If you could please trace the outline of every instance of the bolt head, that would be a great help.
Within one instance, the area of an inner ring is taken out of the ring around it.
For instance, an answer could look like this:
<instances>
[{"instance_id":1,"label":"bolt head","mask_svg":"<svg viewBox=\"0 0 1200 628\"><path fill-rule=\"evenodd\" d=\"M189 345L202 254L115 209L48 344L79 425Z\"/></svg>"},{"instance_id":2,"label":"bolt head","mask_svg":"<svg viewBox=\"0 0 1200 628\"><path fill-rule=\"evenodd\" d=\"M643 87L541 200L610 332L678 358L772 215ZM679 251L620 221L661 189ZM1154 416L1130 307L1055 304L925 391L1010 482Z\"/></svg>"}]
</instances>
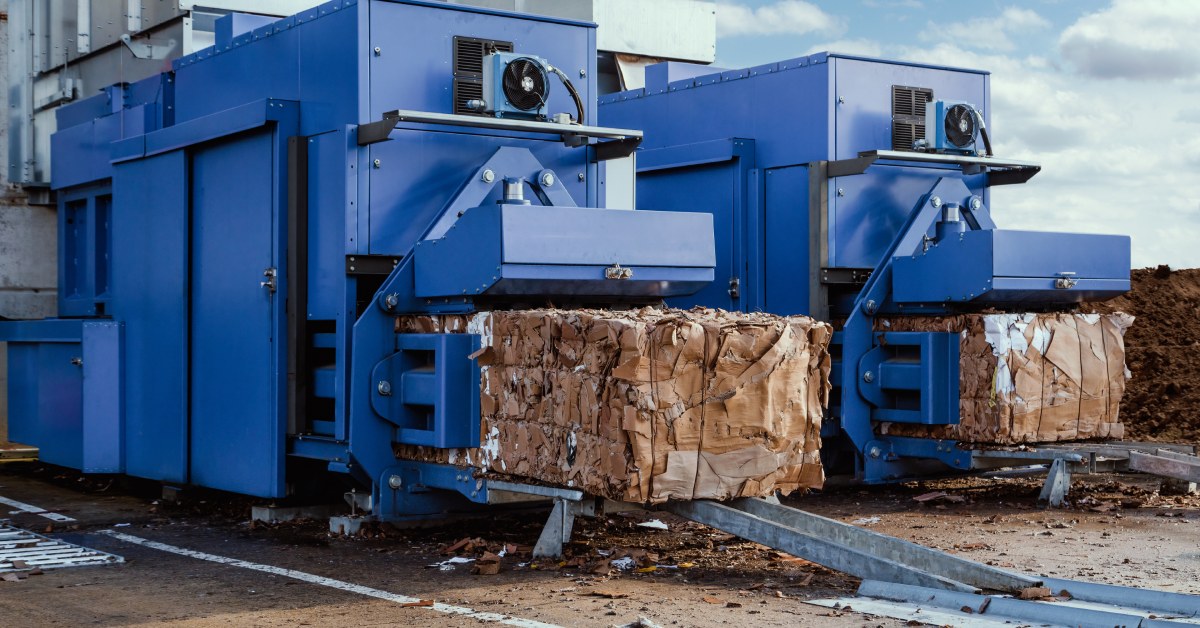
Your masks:
<instances>
[{"instance_id":1,"label":"bolt head","mask_svg":"<svg viewBox=\"0 0 1200 628\"><path fill-rule=\"evenodd\" d=\"M584 79L587 75L587 74L585 69L580 69L579 72L579 76Z\"/></svg>"},{"instance_id":2,"label":"bolt head","mask_svg":"<svg viewBox=\"0 0 1200 628\"><path fill-rule=\"evenodd\" d=\"M874 375L872 371L865 371L862 376L864 382L869 383L874 382Z\"/></svg>"},{"instance_id":3,"label":"bolt head","mask_svg":"<svg viewBox=\"0 0 1200 628\"><path fill-rule=\"evenodd\" d=\"M377 46L373 49L375 56L380 56L382 51L381 47Z\"/></svg>"},{"instance_id":4,"label":"bolt head","mask_svg":"<svg viewBox=\"0 0 1200 628\"><path fill-rule=\"evenodd\" d=\"M403 485L403 481L400 475L392 474L388 479L388 485L391 489L396 490L400 489Z\"/></svg>"},{"instance_id":5,"label":"bolt head","mask_svg":"<svg viewBox=\"0 0 1200 628\"><path fill-rule=\"evenodd\" d=\"M482 174L481 178L483 182L488 183L492 183L495 179L495 173L489 169L485 169Z\"/></svg>"},{"instance_id":6,"label":"bolt head","mask_svg":"<svg viewBox=\"0 0 1200 628\"><path fill-rule=\"evenodd\" d=\"M541 184L545 187L549 187L554 185L555 179L554 174L550 172L546 172L542 174L540 180Z\"/></svg>"},{"instance_id":7,"label":"bolt head","mask_svg":"<svg viewBox=\"0 0 1200 628\"><path fill-rule=\"evenodd\" d=\"M871 458L879 458L881 454L881 450L877 447L871 447L868 453Z\"/></svg>"},{"instance_id":8,"label":"bolt head","mask_svg":"<svg viewBox=\"0 0 1200 628\"><path fill-rule=\"evenodd\" d=\"M381 160L377 158L373 160L373 165L376 169L381 167Z\"/></svg>"},{"instance_id":9,"label":"bolt head","mask_svg":"<svg viewBox=\"0 0 1200 628\"><path fill-rule=\"evenodd\" d=\"M838 188L837 191L837 196L841 197L845 196L845 190L842 188Z\"/></svg>"},{"instance_id":10,"label":"bolt head","mask_svg":"<svg viewBox=\"0 0 1200 628\"><path fill-rule=\"evenodd\" d=\"M578 176L578 180L582 182L583 181L585 180L585 174L583 173L579 173Z\"/></svg>"},{"instance_id":11,"label":"bolt head","mask_svg":"<svg viewBox=\"0 0 1200 628\"><path fill-rule=\"evenodd\" d=\"M377 383L377 390L380 395L385 396L390 396L392 391L392 387L389 381L385 380L382 380Z\"/></svg>"},{"instance_id":12,"label":"bolt head","mask_svg":"<svg viewBox=\"0 0 1200 628\"><path fill-rule=\"evenodd\" d=\"M968 207L973 211L979 210L982 206L982 199L978 196L973 195L968 202Z\"/></svg>"},{"instance_id":13,"label":"bolt head","mask_svg":"<svg viewBox=\"0 0 1200 628\"><path fill-rule=\"evenodd\" d=\"M385 296L384 303L387 309L393 309L398 306L398 294L392 293Z\"/></svg>"},{"instance_id":14,"label":"bolt head","mask_svg":"<svg viewBox=\"0 0 1200 628\"><path fill-rule=\"evenodd\" d=\"M939 196L935 196L930 199L930 204L935 208L940 208L942 205L942 200Z\"/></svg>"}]
</instances>

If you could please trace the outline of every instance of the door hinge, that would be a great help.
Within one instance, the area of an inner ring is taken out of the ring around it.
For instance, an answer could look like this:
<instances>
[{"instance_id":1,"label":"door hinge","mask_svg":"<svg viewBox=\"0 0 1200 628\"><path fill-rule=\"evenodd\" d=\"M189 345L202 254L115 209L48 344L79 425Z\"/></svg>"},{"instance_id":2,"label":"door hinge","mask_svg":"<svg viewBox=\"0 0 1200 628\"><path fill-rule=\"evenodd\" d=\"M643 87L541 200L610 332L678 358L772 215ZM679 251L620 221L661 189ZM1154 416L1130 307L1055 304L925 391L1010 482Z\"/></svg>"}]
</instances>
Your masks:
<instances>
[{"instance_id":1,"label":"door hinge","mask_svg":"<svg viewBox=\"0 0 1200 628\"><path fill-rule=\"evenodd\" d=\"M740 281L738 277L731 277L729 283L729 287L728 292L731 298L736 299L740 298Z\"/></svg>"}]
</instances>

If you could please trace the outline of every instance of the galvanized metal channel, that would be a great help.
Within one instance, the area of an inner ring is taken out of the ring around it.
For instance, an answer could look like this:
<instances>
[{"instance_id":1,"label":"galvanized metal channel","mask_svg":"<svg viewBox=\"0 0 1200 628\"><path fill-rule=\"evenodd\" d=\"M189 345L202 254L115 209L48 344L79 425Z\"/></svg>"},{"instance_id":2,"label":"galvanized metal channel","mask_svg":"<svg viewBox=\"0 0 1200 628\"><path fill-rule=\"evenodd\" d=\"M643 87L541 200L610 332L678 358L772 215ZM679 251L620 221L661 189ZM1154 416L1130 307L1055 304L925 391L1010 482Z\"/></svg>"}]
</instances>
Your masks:
<instances>
[{"instance_id":1,"label":"galvanized metal channel","mask_svg":"<svg viewBox=\"0 0 1200 628\"><path fill-rule=\"evenodd\" d=\"M759 499L747 498L724 504L708 501L672 502L665 507L672 512L698 522L857 577L973 594L981 589L1010 592L1041 584L1038 578L1009 572L844 523Z\"/></svg>"},{"instance_id":2,"label":"galvanized metal channel","mask_svg":"<svg viewBox=\"0 0 1200 628\"><path fill-rule=\"evenodd\" d=\"M0 524L0 573L24 571L35 568L44 569L123 563L124 559L119 556L50 538L22 529ZM16 562L21 562L25 566L17 566Z\"/></svg>"}]
</instances>

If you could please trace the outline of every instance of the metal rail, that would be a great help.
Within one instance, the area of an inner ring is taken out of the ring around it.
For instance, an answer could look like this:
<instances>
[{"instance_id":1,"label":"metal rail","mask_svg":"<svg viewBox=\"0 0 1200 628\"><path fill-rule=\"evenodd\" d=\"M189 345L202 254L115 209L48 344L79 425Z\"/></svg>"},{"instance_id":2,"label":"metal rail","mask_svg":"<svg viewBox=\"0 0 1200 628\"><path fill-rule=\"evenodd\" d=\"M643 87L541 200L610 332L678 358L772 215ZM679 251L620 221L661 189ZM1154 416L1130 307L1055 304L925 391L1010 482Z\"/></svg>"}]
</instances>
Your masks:
<instances>
[{"instance_id":1,"label":"metal rail","mask_svg":"<svg viewBox=\"0 0 1200 628\"><path fill-rule=\"evenodd\" d=\"M1040 171L1041 165L1032 162L965 155L886 150L861 151L857 157L828 162L828 177L852 176L863 173L879 160L908 162L919 165L957 165L967 174L986 172L989 178L989 185L1000 185L1022 183L1026 182Z\"/></svg>"},{"instance_id":2,"label":"metal rail","mask_svg":"<svg viewBox=\"0 0 1200 628\"><path fill-rule=\"evenodd\" d=\"M706 501L669 502L665 509L692 520L857 577L973 594L982 589L1011 592L1038 585L1042 582L1034 577L1009 572L844 523L759 499L741 499L728 504Z\"/></svg>"},{"instance_id":3,"label":"metal rail","mask_svg":"<svg viewBox=\"0 0 1200 628\"><path fill-rule=\"evenodd\" d=\"M568 145L576 146L586 144L586 138L617 140L599 145L597 149L615 144L627 155L635 149L643 137L642 131L638 130L501 118L404 110L396 110L383 113L383 120L358 125L358 145L363 146L387 140L392 130L401 122L441 125L557 135ZM618 157L623 155L602 155L601 159Z\"/></svg>"}]
</instances>

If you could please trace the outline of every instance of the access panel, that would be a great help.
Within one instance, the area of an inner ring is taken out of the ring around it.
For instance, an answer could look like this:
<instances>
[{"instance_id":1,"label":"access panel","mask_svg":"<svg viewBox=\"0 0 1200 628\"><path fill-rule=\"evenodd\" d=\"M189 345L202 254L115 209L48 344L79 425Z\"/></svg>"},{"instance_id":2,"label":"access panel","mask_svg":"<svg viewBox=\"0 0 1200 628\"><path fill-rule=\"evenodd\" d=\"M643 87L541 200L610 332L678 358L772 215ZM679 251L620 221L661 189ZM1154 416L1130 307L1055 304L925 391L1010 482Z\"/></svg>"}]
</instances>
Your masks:
<instances>
[{"instance_id":1,"label":"access panel","mask_svg":"<svg viewBox=\"0 0 1200 628\"><path fill-rule=\"evenodd\" d=\"M190 464L192 484L264 497L282 496L285 417L278 399L281 387L276 335L281 311L275 230L279 214L278 164L281 158L273 131L263 131L196 150L192 163L191 382Z\"/></svg>"}]
</instances>

